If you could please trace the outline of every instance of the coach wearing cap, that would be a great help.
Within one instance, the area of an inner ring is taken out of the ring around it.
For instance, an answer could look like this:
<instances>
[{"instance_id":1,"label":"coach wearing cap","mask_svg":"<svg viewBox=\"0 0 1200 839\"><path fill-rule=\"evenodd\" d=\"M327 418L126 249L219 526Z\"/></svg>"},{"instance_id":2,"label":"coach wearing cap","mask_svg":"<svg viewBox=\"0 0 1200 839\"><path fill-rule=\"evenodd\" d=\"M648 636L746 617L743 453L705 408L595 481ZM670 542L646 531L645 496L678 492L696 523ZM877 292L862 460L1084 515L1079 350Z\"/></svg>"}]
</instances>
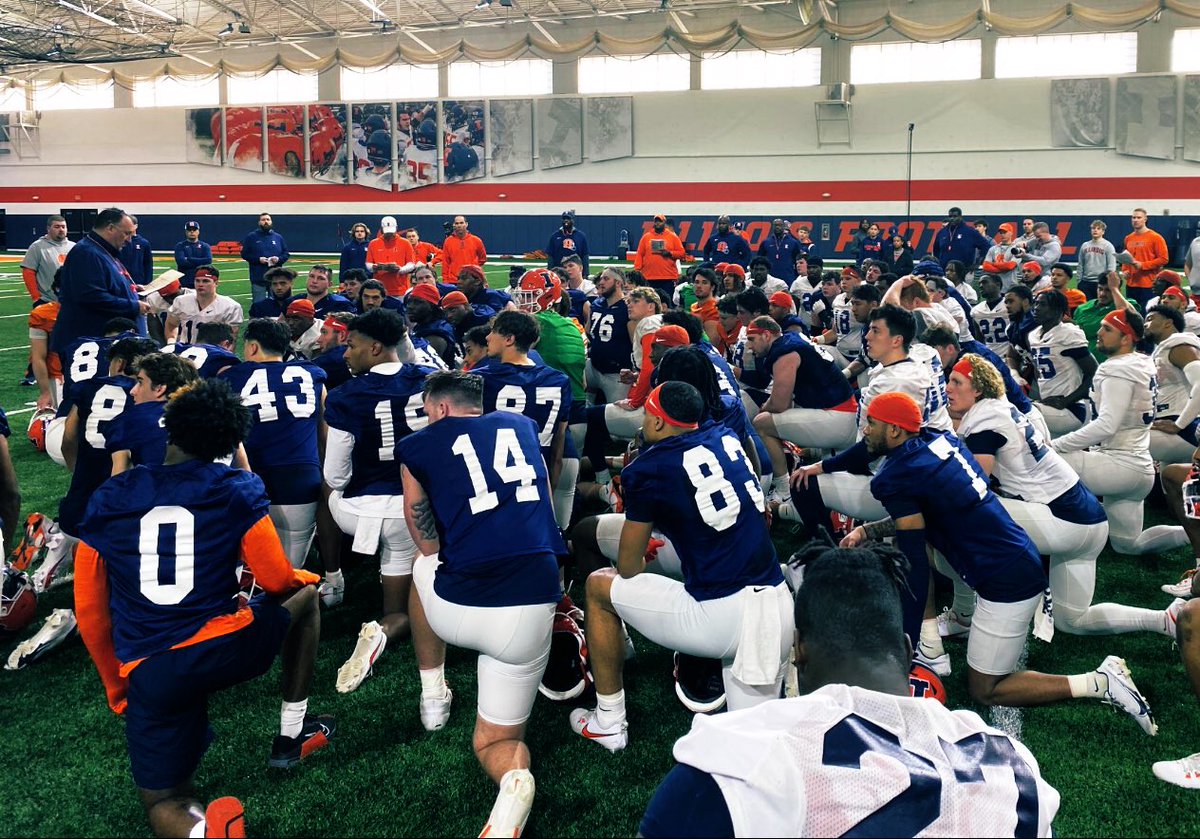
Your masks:
<instances>
[{"instance_id":1,"label":"coach wearing cap","mask_svg":"<svg viewBox=\"0 0 1200 839\"><path fill-rule=\"evenodd\" d=\"M660 212L653 217L652 230L645 233L640 240L634 261L634 269L641 271L648 285L658 291L664 300L672 300L674 288L679 276L678 261L686 256L685 248L677 235L666 227L666 216Z\"/></svg>"},{"instance_id":2,"label":"coach wearing cap","mask_svg":"<svg viewBox=\"0 0 1200 839\"><path fill-rule=\"evenodd\" d=\"M178 269L183 275L180 279L180 284L186 288L194 288L194 278L196 269L202 266L212 264L212 251L209 244L200 240L200 227L197 221L187 221L184 226L185 239L175 245L174 254Z\"/></svg>"},{"instance_id":3,"label":"coach wearing cap","mask_svg":"<svg viewBox=\"0 0 1200 839\"><path fill-rule=\"evenodd\" d=\"M382 283L388 296L400 298L410 289L410 274L418 265L412 245L405 237L398 235L398 221L392 216L384 216L381 221L380 234L367 246L366 267L372 274L372 278Z\"/></svg>"},{"instance_id":4,"label":"coach wearing cap","mask_svg":"<svg viewBox=\"0 0 1200 839\"><path fill-rule=\"evenodd\" d=\"M571 256L578 256L582 263L584 277L589 274L590 267L588 243L585 235L575 227L575 210L565 210L561 216L562 225L551 237L546 249L548 261L548 268L552 269L563 265L563 260Z\"/></svg>"}]
</instances>

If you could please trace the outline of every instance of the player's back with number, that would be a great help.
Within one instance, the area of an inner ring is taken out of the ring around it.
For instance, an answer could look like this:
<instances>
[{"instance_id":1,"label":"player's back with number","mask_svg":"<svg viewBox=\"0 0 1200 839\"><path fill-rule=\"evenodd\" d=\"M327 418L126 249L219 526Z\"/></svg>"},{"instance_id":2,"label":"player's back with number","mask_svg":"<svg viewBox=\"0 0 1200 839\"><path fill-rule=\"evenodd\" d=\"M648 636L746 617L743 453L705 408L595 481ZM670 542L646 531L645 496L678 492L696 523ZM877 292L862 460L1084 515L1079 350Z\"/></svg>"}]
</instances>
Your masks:
<instances>
[{"instance_id":1,"label":"player's back with number","mask_svg":"<svg viewBox=\"0 0 1200 839\"><path fill-rule=\"evenodd\" d=\"M202 378L212 378L226 369L241 363L241 359L233 353L219 346L204 344L193 344L174 342L164 346L162 351L180 356L189 360L194 364Z\"/></svg>"},{"instance_id":2,"label":"player's back with number","mask_svg":"<svg viewBox=\"0 0 1200 839\"><path fill-rule=\"evenodd\" d=\"M485 414L500 411L521 414L533 420L537 427L539 444L548 463L555 431L560 423L566 422L571 404L571 383L566 375L550 367L539 365L519 365L495 361L473 370L484 379L483 400Z\"/></svg>"},{"instance_id":3,"label":"player's back with number","mask_svg":"<svg viewBox=\"0 0 1200 839\"><path fill-rule=\"evenodd\" d=\"M298 464L319 465L317 441L321 412L321 396L326 375L324 370L306 361L285 362L243 362L221 373L220 378L224 378L252 412L253 424L244 444L252 469Z\"/></svg>"},{"instance_id":4,"label":"player's back with number","mask_svg":"<svg viewBox=\"0 0 1200 839\"><path fill-rule=\"evenodd\" d=\"M465 605L506 606L557 602L561 597L555 556L566 551L554 515L546 466L540 452L537 424L529 418L505 410L478 416L445 418L406 438L397 448L401 462L427 491L437 525L441 562L434 587L440 596Z\"/></svg>"},{"instance_id":5,"label":"player's back with number","mask_svg":"<svg viewBox=\"0 0 1200 839\"><path fill-rule=\"evenodd\" d=\"M87 503L94 490L110 477L112 470L112 458L108 449L108 436L115 420L134 404L130 392L137 381L129 376L94 377L79 384L75 390L75 410L77 417L78 440L75 464L70 487L60 503L59 522L65 532L74 536Z\"/></svg>"},{"instance_id":6,"label":"player's back with number","mask_svg":"<svg viewBox=\"0 0 1200 839\"><path fill-rule=\"evenodd\" d=\"M681 558L685 589L698 600L727 597L748 585L776 585L781 579L777 558L763 517L764 495L739 440L724 425L711 422L695 432L662 440L648 447L622 472L627 521L650 522L671 540Z\"/></svg>"},{"instance_id":7,"label":"player's back with number","mask_svg":"<svg viewBox=\"0 0 1200 839\"><path fill-rule=\"evenodd\" d=\"M428 425L423 403L424 380L435 369L416 365L388 363L380 365L352 379L329 394L325 409L325 419L330 428L350 435L354 442L351 458L352 473L344 492L346 498L369 495L401 496L402 488L396 452L400 440Z\"/></svg>"},{"instance_id":8,"label":"player's back with number","mask_svg":"<svg viewBox=\"0 0 1200 839\"><path fill-rule=\"evenodd\" d=\"M269 504L259 477L220 463L192 460L169 466L143 466L118 475L97 490L89 503L81 537L103 557L113 595L108 599L113 613L113 637L117 659L128 663L168 649L194 636L213 616L237 613L241 537L268 514Z\"/></svg>"},{"instance_id":9,"label":"player's back with number","mask_svg":"<svg viewBox=\"0 0 1200 839\"><path fill-rule=\"evenodd\" d=\"M105 337L81 337L69 345L64 351L61 357L63 364L63 397L59 407L59 416L65 416L74 402L73 389L79 384L100 375L106 375L108 370L108 348L121 337L132 337L135 333L123 333L119 336Z\"/></svg>"}]
</instances>

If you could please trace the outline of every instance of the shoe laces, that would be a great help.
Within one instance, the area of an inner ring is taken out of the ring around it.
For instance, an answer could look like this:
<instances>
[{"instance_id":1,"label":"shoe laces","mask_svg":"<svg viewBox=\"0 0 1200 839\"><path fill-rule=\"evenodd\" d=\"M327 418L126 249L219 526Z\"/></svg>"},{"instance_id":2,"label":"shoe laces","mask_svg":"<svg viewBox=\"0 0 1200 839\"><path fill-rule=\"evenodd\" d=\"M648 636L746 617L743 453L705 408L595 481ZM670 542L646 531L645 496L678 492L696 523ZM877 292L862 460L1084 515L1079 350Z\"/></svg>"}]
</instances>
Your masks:
<instances>
[{"instance_id":1,"label":"shoe laces","mask_svg":"<svg viewBox=\"0 0 1200 839\"><path fill-rule=\"evenodd\" d=\"M1189 776L1200 776L1200 753L1196 753L1182 758L1177 761L1184 773Z\"/></svg>"}]
</instances>

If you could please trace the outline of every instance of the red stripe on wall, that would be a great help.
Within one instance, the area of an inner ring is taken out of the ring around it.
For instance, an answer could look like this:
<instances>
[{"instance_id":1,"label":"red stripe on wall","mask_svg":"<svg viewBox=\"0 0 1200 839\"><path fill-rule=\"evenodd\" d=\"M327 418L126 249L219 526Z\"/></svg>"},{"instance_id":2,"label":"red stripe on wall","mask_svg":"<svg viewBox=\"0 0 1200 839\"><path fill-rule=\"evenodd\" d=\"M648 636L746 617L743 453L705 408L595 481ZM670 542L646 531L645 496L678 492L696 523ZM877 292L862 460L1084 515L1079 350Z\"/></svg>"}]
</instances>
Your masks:
<instances>
[{"instance_id":1,"label":"red stripe on wall","mask_svg":"<svg viewBox=\"0 0 1200 839\"><path fill-rule=\"evenodd\" d=\"M70 201L97 205L131 203L173 203L260 202L265 207L276 201L327 203L394 201L419 203L515 201L557 204L580 203L644 203L651 206L663 203L738 202L904 201L907 195L904 180L881 181L706 183L521 183L488 182L430 186L401 193L388 193L359 186L312 183L149 186L84 186L0 187L0 203L27 203L35 199L53 206ZM1200 178L1051 178L1043 179L980 179L915 181L912 185L912 200L997 201L1193 199L1200 194Z\"/></svg>"}]
</instances>

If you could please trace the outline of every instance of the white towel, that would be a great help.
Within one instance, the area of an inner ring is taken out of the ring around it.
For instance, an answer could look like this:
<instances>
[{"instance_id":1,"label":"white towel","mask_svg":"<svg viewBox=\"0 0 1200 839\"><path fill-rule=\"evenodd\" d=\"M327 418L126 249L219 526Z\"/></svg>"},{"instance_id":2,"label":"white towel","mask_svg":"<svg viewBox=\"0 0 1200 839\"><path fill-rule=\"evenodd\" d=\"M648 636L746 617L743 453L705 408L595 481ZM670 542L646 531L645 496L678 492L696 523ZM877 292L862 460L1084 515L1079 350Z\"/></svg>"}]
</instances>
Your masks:
<instances>
[{"instance_id":1,"label":"white towel","mask_svg":"<svg viewBox=\"0 0 1200 839\"><path fill-rule=\"evenodd\" d=\"M360 512L356 512L358 523L355 531L352 551L370 556L376 552L380 541L384 519Z\"/></svg>"},{"instance_id":2,"label":"white towel","mask_svg":"<svg viewBox=\"0 0 1200 839\"><path fill-rule=\"evenodd\" d=\"M1048 643L1052 641L1054 633L1054 623L1051 591L1048 587L1044 592L1038 610L1034 615L1033 624L1033 633L1035 637Z\"/></svg>"},{"instance_id":3,"label":"white towel","mask_svg":"<svg viewBox=\"0 0 1200 839\"><path fill-rule=\"evenodd\" d=\"M743 609L739 644L730 672L738 681L750 686L761 686L774 684L780 673L781 626L779 615L779 596L774 586L751 586L743 589L741 595Z\"/></svg>"}]
</instances>

